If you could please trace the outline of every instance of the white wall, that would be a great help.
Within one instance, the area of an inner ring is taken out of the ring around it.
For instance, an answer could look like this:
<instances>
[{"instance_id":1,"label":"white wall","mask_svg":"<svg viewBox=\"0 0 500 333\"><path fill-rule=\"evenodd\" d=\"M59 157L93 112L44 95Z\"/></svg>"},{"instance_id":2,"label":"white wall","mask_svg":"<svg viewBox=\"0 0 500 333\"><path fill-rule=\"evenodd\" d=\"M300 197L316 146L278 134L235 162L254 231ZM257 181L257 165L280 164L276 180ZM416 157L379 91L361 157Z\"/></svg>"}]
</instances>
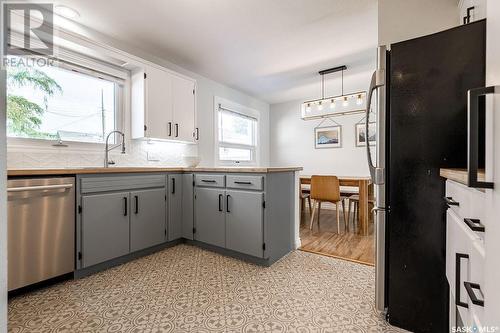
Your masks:
<instances>
[{"instance_id":1,"label":"white wall","mask_svg":"<svg viewBox=\"0 0 500 333\"><path fill-rule=\"evenodd\" d=\"M6 147L5 126L6 122L5 117L6 104L5 95L6 88L5 74L5 70L0 70L0 332L7 332L7 226L6 197Z\"/></svg>"},{"instance_id":2,"label":"white wall","mask_svg":"<svg viewBox=\"0 0 500 333\"><path fill-rule=\"evenodd\" d=\"M378 0L378 23L379 45L386 45L409 39L426 35L451 28L459 24L459 10L457 0Z\"/></svg>"},{"instance_id":3,"label":"white wall","mask_svg":"<svg viewBox=\"0 0 500 333\"><path fill-rule=\"evenodd\" d=\"M498 255L500 252L500 226L498 219L500 212L500 116L500 95L496 94L494 101L493 139L494 143L492 149L487 150L493 158L493 170L495 187L495 191L487 191L488 207L487 216L487 220L488 229L485 234L486 258L485 281L485 290L484 292L486 300L485 315L486 315L484 325L495 326L500 327L500 267L498 264ZM487 0L487 55L486 68L487 76L486 78L487 86L494 85L500 85L500 43L498 43L500 36L500 1L496 0Z\"/></svg>"},{"instance_id":4,"label":"white wall","mask_svg":"<svg viewBox=\"0 0 500 333\"><path fill-rule=\"evenodd\" d=\"M198 145L190 145L175 143L167 143L157 142L151 145L139 141L133 142L127 155L123 156L118 155L114 157L118 165L131 166L183 166L182 155L198 154L201 159L200 166L214 166L215 161L214 142L214 96L218 96L256 110L261 113L260 136L259 140L261 153L260 160L262 166L267 166L269 162L269 104L258 99L175 65L167 60L147 53L142 50L120 43L113 39L86 27L76 26L77 33L99 42L106 44L193 78L197 80L197 124L200 130L200 139ZM38 150L8 150L8 168L57 167L86 166L101 166L103 157L101 152L76 152L61 148L42 151ZM156 162L147 161L146 154L148 150L153 150L159 153L160 161Z\"/></svg>"},{"instance_id":5,"label":"white wall","mask_svg":"<svg viewBox=\"0 0 500 333\"><path fill-rule=\"evenodd\" d=\"M270 105L270 166L304 166L303 174L334 174L342 176L369 176L366 155L366 147L355 147L355 124L363 118L364 114L334 117L332 119L342 125L342 148L320 149L314 149L314 129L322 120L309 120L305 121L301 119L300 106L306 98L295 101ZM344 92L367 91L371 76L375 67L375 49L374 57L362 66L371 69L360 72L352 70L357 73L351 76L347 70L344 75ZM340 79L332 79L327 81L327 86L332 95L340 94ZM327 126L333 123L326 119L322 126Z\"/></svg>"}]
</instances>

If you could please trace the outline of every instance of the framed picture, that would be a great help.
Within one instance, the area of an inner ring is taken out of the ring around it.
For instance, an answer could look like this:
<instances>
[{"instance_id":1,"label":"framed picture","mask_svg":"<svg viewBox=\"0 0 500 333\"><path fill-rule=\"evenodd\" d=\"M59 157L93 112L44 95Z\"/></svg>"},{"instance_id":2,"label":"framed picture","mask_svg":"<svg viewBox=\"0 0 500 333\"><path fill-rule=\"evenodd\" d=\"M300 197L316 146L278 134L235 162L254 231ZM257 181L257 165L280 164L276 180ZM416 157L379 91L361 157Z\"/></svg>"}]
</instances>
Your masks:
<instances>
[{"instance_id":1,"label":"framed picture","mask_svg":"<svg viewBox=\"0 0 500 333\"><path fill-rule=\"evenodd\" d=\"M342 145L341 126L337 125L335 126L323 127L319 127L315 128L315 149L326 148L340 148Z\"/></svg>"},{"instance_id":2,"label":"framed picture","mask_svg":"<svg viewBox=\"0 0 500 333\"><path fill-rule=\"evenodd\" d=\"M366 136L367 138L365 124L363 123L359 123L355 125L356 145L358 147L362 147L366 146ZM368 141L370 146L372 146L376 144L376 122L372 122L368 124L369 126Z\"/></svg>"}]
</instances>

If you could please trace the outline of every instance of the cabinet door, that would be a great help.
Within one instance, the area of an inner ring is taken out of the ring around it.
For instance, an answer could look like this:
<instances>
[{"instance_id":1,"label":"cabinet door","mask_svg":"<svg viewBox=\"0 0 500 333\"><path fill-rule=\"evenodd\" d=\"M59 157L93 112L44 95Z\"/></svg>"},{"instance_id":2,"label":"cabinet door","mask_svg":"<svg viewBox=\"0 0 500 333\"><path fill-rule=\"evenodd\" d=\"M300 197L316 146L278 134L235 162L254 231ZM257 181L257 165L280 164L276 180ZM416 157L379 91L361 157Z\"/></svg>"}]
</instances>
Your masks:
<instances>
[{"instance_id":1,"label":"cabinet door","mask_svg":"<svg viewBox=\"0 0 500 333\"><path fill-rule=\"evenodd\" d=\"M263 257L263 193L258 192L226 190L226 248L243 253L258 257Z\"/></svg>"},{"instance_id":2,"label":"cabinet door","mask_svg":"<svg viewBox=\"0 0 500 333\"><path fill-rule=\"evenodd\" d=\"M194 216L194 174L183 174L182 203L182 238L193 240Z\"/></svg>"},{"instance_id":3,"label":"cabinet door","mask_svg":"<svg viewBox=\"0 0 500 333\"><path fill-rule=\"evenodd\" d=\"M129 192L119 193L105 194L82 196L82 263L83 267L88 267L129 253L129 223L130 203Z\"/></svg>"},{"instance_id":4,"label":"cabinet door","mask_svg":"<svg viewBox=\"0 0 500 333\"><path fill-rule=\"evenodd\" d=\"M166 212L165 191L164 187L159 189L154 189L131 192L130 197L131 201L130 206L130 247L132 252L147 248L164 242L166 237L165 233L166 227Z\"/></svg>"},{"instance_id":5,"label":"cabinet door","mask_svg":"<svg viewBox=\"0 0 500 333\"><path fill-rule=\"evenodd\" d=\"M169 208L168 225L168 239L169 241L181 238L182 236L182 189L183 191L182 182L182 174L176 174L174 175L168 175L167 177L168 187L167 185L168 193L168 204Z\"/></svg>"},{"instance_id":6,"label":"cabinet door","mask_svg":"<svg viewBox=\"0 0 500 333\"><path fill-rule=\"evenodd\" d=\"M145 80L146 86L146 122L147 130L145 131L147 138L168 139L173 138L172 107L172 86L171 75L167 72L153 67L149 67L146 72L146 76Z\"/></svg>"},{"instance_id":7,"label":"cabinet door","mask_svg":"<svg viewBox=\"0 0 500 333\"><path fill-rule=\"evenodd\" d=\"M195 87L194 82L177 76L172 76L172 92L174 128L174 135L173 139L184 141L195 142L193 134L195 129L195 96L194 91Z\"/></svg>"},{"instance_id":8,"label":"cabinet door","mask_svg":"<svg viewBox=\"0 0 500 333\"><path fill-rule=\"evenodd\" d=\"M224 201L224 191L219 189L207 188L195 188L195 227L196 231L194 237L196 240L221 247L225 247L225 224Z\"/></svg>"}]
</instances>

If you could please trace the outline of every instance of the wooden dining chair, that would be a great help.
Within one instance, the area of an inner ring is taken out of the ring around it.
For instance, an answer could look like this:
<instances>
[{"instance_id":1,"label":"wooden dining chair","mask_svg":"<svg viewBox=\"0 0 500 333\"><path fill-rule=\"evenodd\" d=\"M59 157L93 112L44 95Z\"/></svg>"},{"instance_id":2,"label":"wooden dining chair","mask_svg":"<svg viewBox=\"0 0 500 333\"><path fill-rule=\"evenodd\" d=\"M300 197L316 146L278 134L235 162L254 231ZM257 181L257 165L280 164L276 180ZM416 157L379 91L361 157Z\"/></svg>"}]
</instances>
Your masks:
<instances>
[{"instance_id":1,"label":"wooden dining chair","mask_svg":"<svg viewBox=\"0 0 500 333\"><path fill-rule=\"evenodd\" d=\"M318 204L318 225L319 227L320 220L321 202L330 202L335 204L336 206L337 233L340 233L340 210L339 204L342 203L343 209L344 221L346 221L344 201L340 194L340 190L339 181L336 176L312 176L311 181L310 196L313 201L313 206L311 219L310 224L310 228L312 231L315 214L316 207Z\"/></svg>"},{"instance_id":2,"label":"wooden dining chair","mask_svg":"<svg viewBox=\"0 0 500 333\"><path fill-rule=\"evenodd\" d=\"M355 231L357 223L356 217L357 218L359 218L359 195L353 195L348 198L348 209L347 220L346 224L349 229L351 210L351 205L354 204L353 211L353 228ZM375 204L375 200L373 196L374 195L370 195L368 200L368 204L372 206Z\"/></svg>"},{"instance_id":3,"label":"wooden dining chair","mask_svg":"<svg viewBox=\"0 0 500 333\"><path fill-rule=\"evenodd\" d=\"M300 204L301 210L301 215L305 208L305 203L306 199L308 201L309 209L309 214L313 213L312 212L312 206L310 194L310 190L309 189L301 188L300 190L300 194L301 206Z\"/></svg>"}]
</instances>

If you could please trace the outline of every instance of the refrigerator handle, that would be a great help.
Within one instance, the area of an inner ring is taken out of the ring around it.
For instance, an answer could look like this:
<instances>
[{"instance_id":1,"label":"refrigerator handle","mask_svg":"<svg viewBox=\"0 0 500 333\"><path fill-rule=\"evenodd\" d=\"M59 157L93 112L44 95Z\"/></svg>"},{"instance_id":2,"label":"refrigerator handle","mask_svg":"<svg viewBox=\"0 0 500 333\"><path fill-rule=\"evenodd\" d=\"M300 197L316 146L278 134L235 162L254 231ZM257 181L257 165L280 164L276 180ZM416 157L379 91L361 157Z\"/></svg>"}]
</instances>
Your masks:
<instances>
[{"instance_id":1,"label":"refrigerator handle","mask_svg":"<svg viewBox=\"0 0 500 333\"><path fill-rule=\"evenodd\" d=\"M376 185L384 185L384 174L383 169L377 167L373 164L373 160L371 154L370 146L368 140L369 129L370 119L370 108L373 95L374 91L381 87L385 86L385 70L379 69L373 73L370 84L366 105L365 128L366 144L368 164L372 181Z\"/></svg>"},{"instance_id":2,"label":"refrigerator handle","mask_svg":"<svg viewBox=\"0 0 500 333\"><path fill-rule=\"evenodd\" d=\"M500 86L491 86L489 87L476 88L469 90L467 94L468 100L468 187L477 188L493 189L494 185L492 182L479 181L478 178L479 132L479 97L490 94L500 93Z\"/></svg>"}]
</instances>

